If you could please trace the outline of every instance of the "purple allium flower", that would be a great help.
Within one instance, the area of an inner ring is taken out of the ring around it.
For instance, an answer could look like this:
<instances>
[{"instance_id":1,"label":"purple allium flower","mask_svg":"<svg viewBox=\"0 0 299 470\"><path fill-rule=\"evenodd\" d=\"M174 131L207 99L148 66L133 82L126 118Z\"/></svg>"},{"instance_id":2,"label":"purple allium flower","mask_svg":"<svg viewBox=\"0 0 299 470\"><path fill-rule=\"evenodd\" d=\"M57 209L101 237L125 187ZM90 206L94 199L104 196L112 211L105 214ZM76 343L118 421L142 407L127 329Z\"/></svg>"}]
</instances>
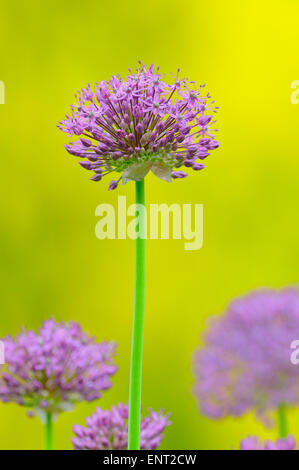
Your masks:
<instances>
[{"instance_id":1,"label":"purple allium flower","mask_svg":"<svg viewBox=\"0 0 299 470\"><path fill-rule=\"evenodd\" d=\"M13 402L35 409L41 416L46 412L57 414L62 411L71 409L77 401L93 401L101 396L101 392L111 387L110 377L116 372L117 368L113 363L112 359L115 349L114 343L105 342L97 343L94 338L83 332L80 325L74 322L66 323L62 322L58 323L51 319L44 322L38 333L31 331L23 331L14 338L8 337L3 339L5 350L5 358L6 364L0 367L0 399L4 402Z\"/></svg>"},{"instance_id":2,"label":"purple allium flower","mask_svg":"<svg viewBox=\"0 0 299 470\"><path fill-rule=\"evenodd\" d=\"M262 442L258 437L254 436L249 436L241 441L240 449L243 450L297 450L296 442L295 441L294 436L290 435L286 438L281 438L276 441L267 440L266 442Z\"/></svg>"},{"instance_id":3,"label":"purple allium flower","mask_svg":"<svg viewBox=\"0 0 299 470\"><path fill-rule=\"evenodd\" d=\"M238 416L250 410L255 410L262 418L268 410L275 410L282 404L299 406L299 369L291 363L290 357L292 352L290 345L293 340L299 339L299 291L295 289L285 289L280 291L268 290L256 291L247 296L233 301L229 306L225 315L213 319L211 324L204 336L204 346L197 351L195 358L195 370L197 381L195 392L198 398L202 413L216 419L228 415Z\"/></svg>"},{"instance_id":4,"label":"purple allium flower","mask_svg":"<svg viewBox=\"0 0 299 470\"><path fill-rule=\"evenodd\" d=\"M98 407L95 413L86 418L86 427L78 425L73 425L73 430L76 435L72 440L75 449L80 450L103 450L107 449L122 450L127 449L128 441L128 406L120 403L116 406L113 406L111 411L103 410ZM145 418L141 421L141 438L140 449L154 450L159 446L163 437L163 431L170 423L167 415L150 410L150 415Z\"/></svg>"},{"instance_id":5,"label":"purple allium flower","mask_svg":"<svg viewBox=\"0 0 299 470\"><path fill-rule=\"evenodd\" d=\"M212 133L212 128L215 122L213 115L217 108L210 100L210 94L202 95L203 85L196 89L194 82L190 82L185 79L179 80L177 75L173 84L169 85L162 80L162 75L151 65L147 70L142 63L134 75L130 70L130 75L123 80L119 75L113 77L107 82L96 83L94 92L89 85L76 94L76 103L71 106L71 114L59 123L59 128L71 136L77 135L80 139L65 146L71 155L85 159L79 162L82 167L95 173L91 180L100 181L103 176L115 171L121 176L110 184L109 190L115 189L120 179L124 184L131 180L141 181L150 170L158 177L169 182L174 178L182 178L183 172L175 171L181 167L190 167L197 171L205 167L195 161L205 159L211 151L219 146Z\"/></svg>"}]
</instances>

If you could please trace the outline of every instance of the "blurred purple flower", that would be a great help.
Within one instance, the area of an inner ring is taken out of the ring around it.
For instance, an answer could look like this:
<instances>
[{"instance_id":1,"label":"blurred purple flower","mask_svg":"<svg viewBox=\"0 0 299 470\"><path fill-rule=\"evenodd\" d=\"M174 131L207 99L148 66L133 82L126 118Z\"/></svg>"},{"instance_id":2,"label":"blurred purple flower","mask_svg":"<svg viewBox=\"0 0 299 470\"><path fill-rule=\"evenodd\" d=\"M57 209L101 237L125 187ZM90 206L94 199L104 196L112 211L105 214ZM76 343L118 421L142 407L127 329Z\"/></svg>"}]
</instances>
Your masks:
<instances>
[{"instance_id":1,"label":"blurred purple flower","mask_svg":"<svg viewBox=\"0 0 299 470\"><path fill-rule=\"evenodd\" d=\"M107 449L122 450L126 450L128 443L128 427L127 423L128 417L128 406L120 403L116 406L113 406L111 411L103 410L98 407L95 413L86 418L86 427L78 425L73 425L73 430L76 436L72 441L75 449L80 450L103 450ZM141 449L154 450L159 446L163 437L163 431L170 423L167 415L150 410L150 415L145 418L141 421Z\"/></svg>"},{"instance_id":2,"label":"blurred purple flower","mask_svg":"<svg viewBox=\"0 0 299 470\"><path fill-rule=\"evenodd\" d=\"M295 289L286 289L281 291L267 290L256 291L245 297L233 301L229 306L225 315L213 319L211 324L204 336L204 346L196 352L195 361L195 372L197 379L195 391L200 404L201 410L204 414L213 418L218 418L228 415L238 416L250 410L255 410L260 417L264 417L267 410L276 409L283 404L299 406L299 376L298 369L290 361L291 352L290 345L293 340L299 339L299 291Z\"/></svg>"},{"instance_id":3,"label":"blurred purple flower","mask_svg":"<svg viewBox=\"0 0 299 470\"><path fill-rule=\"evenodd\" d=\"M140 69L123 79L118 75L113 77L107 82L96 83L94 92L89 85L76 94L77 103L71 106L71 114L58 124L59 129L71 135L80 136L80 139L65 146L71 155L87 159L79 162L83 168L95 172L91 179L99 182L102 177L114 171L120 174L119 179L110 184L109 189L115 189L121 179L125 183L131 180L138 181L143 179L150 170L157 176L166 181L170 181L174 178L182 178L183 172L175 171L182 166L191 167L197 171L203 169L205 165L199 165L196 160L202 160L208 156L210 151L218 147L219 143L215 139L211 129L215 122L212 115L217 109L210 100L210 95L201 95L203 86L196 90L195 84L184 79L180 80L176 76L174 84L170 85L162 81L162 75L151 66L147 69L140 62Z\"/></svg>"},{"instance_id":4,"label":"blurred purple flower","mask_svg":"<svg viewBox=\"0 0 299 470\"><path fill-rule=\"evenodd\" d=\"M262 442L257 436L249 436L241 441L241 447L240 445L241 450L297 450L296 442L293 436L289 435L288 437L283 439L281 438L276 441L266 440L268 441Z\"/></svg>"},{"instance_id":5,"label":"blurred purple flower","mask_svg":"<svg viewBox=\"0 0 299 470\"><path fill-rule=\"evenodd\" d=\"M0 367L0 401L5 402L13 402L35 409L41 416L46 412L56 414L62 411L71 409L76 402L83 401L93 401L101 396L101 392L111 387L110 379L117 369L112 360L116 344L107 342L97 343L94 338L83 332L80 325L74 322L66 323L62 322L58 323L51 319L44 322L38 333L31 331L23 331L14 338L9 337L3 338L6 364Z\"/></svg>"}]
</instances>

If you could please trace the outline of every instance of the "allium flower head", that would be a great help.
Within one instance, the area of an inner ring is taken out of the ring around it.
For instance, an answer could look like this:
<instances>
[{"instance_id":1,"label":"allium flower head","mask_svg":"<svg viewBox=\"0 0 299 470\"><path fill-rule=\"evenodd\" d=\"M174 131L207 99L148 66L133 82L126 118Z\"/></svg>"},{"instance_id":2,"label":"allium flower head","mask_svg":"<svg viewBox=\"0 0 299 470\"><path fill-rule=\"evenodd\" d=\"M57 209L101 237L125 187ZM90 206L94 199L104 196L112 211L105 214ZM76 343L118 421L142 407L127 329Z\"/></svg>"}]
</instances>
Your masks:
<instances>
[{"instance_id":1,"label":"allium flower head","mask_svg":"<svg viewBox=\"0 0 299 470\"><path fill-rule=\"evenodd\" d=\"M112 407L111 411L103 410L98 407L95 413L90 417L86 417L86 427L78 425L73 425L73 430L76 436L72 441L75 449L80 450L103 450L107 449L120 450L126 450L128 443L128 406L121 404ZM170 423L168 419L168 415L163 415L163 412L158 413L151 410L149 415L141 421L141 442L140 449L154 450L159 446L163 437L163 431Z\"/></svg>"},{"instance_id":2,"label":"allium flower head","mask_svg":"<svg viewBox=\"0 0 299 470\"><path fill-rule=\"evenodd\" d=\"M240 445L241 450L297 450L296 442L295 441L294 436L290 435L286 438L282 439L282 438L275 441L267 440L266 442L262 442L258 437L254 436L250 436L246 438L241 441L241 447Z\"/></svg>"},{"instance_id":3,"label":"allium flower head","mask_svg":"<svg viewBox=\"0 0 299 470\"><path fill-rule=\"evenodd\" d=\"M43 323L38 333L31 331L22 332L14 338L8 337L4 338L5 356L6 364L0 367L0 399L4 402L12 402L36 409L39 414L43 414L45 411L56 414L61 411L71 409L76 401L93 401L101 396L101 392L111 387L110 377L118 370L111 359L114 354L115 344L106 342L97 343L94 338L83 332L79 324L72 322L67 324L62 322L58 323L51 319Z\"/></svg>"},{"instance_id":4,"label":"allium flower head","mask_svg":"<svg viewBox=\"0 0 299 470\"><path fill-rule=\"evenodd\" d=\"M210 151L218 147L219 143L215 139L211 129L215 122L212 115L217 109L210 100L210 95L201 93L204 85L197 89L194 83L174 76L174 84L168 84L162 80L163 76L152 65L147 69L140 62L140 67L135 74L131 73L123 80L119 75L113 77L107 82L96 83L94 91L89 85L77 93L75 104L71 106L71 114L66 116L66 120L60 121L58 128L72 136L77 135L80 139L65 146L69 154L85 159L79 162L83 168L95 172L91 180L98 181L105 175L115 172L119 174L118 180L111 180L109 189L115 189L121 179L124 184L131 180L141 181L150 170L157 176L165 181L188 176L180 167L192 168L197 171L205 168L201 162L209 155Z\"/></svg>"},{"instance_id":5,"label":"allium flower head","mask_svg":"<svg viewBox=\"0 0 299 470\"><path fill-rule=\"evenodd\" d=\"M290 347L292 341L299 338L299 291L295 289L286 289L281 291L267 290L256 291L245 297L236 300L230 304L225 315L214 319L204 336L204 346L197 351L195 359L195 370L197 381L195 392L197 396L203 413L214 418L230 415L238 416L250 410L255 410L261 417L265 417L265 411L277 409L280 404L299 406L299 373L298 368L292 364L290 358L292 351Z\"/></svg>"}]
</instances>

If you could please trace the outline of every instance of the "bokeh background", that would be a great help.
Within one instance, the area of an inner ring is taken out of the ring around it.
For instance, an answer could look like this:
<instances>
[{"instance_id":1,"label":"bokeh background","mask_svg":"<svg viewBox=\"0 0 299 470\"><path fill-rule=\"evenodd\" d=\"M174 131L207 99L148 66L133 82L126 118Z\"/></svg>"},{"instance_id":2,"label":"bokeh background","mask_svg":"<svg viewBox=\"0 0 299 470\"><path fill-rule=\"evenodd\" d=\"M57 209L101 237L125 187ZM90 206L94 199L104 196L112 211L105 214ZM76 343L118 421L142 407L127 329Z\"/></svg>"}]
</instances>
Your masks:
<instances>
[{"instance_id":1,"label":"bokeh background","mask_svg":"<svg viewBox=\"0 0 299 470\"><path fill-rule=\"evenodd\" d=\"M204 82L219 106L218 124L221 148L213 152L205 170L170 185L150 176L146 180L148 202L204 203L204 247L198 251L185 251L183 241L148 241L146 328L144 351L143 410L164 408L171 413L172 426L166 430L162 449L218 449L238 447L240 439L255 432L262 437L275 437L275 431L268 431L249 414L241 419L210 420L200 415L193 394L192 357L208 318L221 312L232 298L261 286L279 287L298 283L298 203L298 140L299 106L291 103L291 83L298 78L299 4L297 0L233 1L172 0L82 1L37 1L19 2L6 0L1 4L0 27L0 78L6 86L5 104L0 106L2 163L0 192L1 302L0 335L17 333L21 327L36 328L48 317L79 321L84 329L102 339L112 339L118 342L117 363L119 367L113 387L96 403L78 405L74 412L61 415L55 424L55 443L57 449L71 449L72 423L83 424L85 416L93 412L97 404L107 408L120 401L127 402L133 295L133 267L134 243L130 240L99 241L95 235L95 207L102 202L116 204L118 195L126 195L129 204L134 198L133 183L108 194L107 183L90 182L87 174L63 148L69 137L57 131L56 124L68 111L76 89L136 67L138 60L159 65L168 77L180 67L184 75L200 84ZM38 418L28 419L24 409L12 404L0 404L0 449L43 449L42 428ZM296 434L299 416L295 410L290 417L290 431Z\"/></svg>"}]
</instances>

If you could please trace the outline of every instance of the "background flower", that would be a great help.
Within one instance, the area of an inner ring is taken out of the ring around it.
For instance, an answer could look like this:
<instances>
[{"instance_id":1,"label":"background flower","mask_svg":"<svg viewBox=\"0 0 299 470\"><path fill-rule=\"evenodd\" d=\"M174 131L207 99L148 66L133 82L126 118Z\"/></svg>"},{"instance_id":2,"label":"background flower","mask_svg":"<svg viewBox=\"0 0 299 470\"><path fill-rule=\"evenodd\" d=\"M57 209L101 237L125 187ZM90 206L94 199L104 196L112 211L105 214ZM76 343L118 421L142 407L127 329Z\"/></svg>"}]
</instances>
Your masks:
<instances>
[{"instance_id":1,"label":"background flower","mask_svg":"<svg viewBox=\"0 0 299 470\"><path fill-rule=\"evenodd\" d=\"M117 450L123 450L127 449L128 441L128 429L127 425L128 415L128 406L120 403L116 406L113 406L111 411L103 410L98 407L95 413L86 418L86 427L78 425L74 425L73 430L76 435L72 440L75 449L96 450L112 449ZM168 415L163 415L163 412L158 413L150 410L150 414L141 421L141 449L154 450L159 446L163 437L163 432L166 427L170 425Z\"/></svg>"},{"instance_id":2,"label":"background flower","mask_svg":"<svg viewBox=\"0 0 299 470\"><path fill-rule=\"evenodd\" d=\"M107 342L98 343L94 338L83 332L80 325L74 322L67 323L50 320L44 322L38 333L30 330L22 332L14 338L8 337L3 339L5 350L5 365L1 366L0 373L0 399L4 402L12 402L36 409L41 416L46 412L56 414L64 410L72 409L74 403L81 401L92 401L100 397L103 391L109 389L112 385L110 379L117 369L112 360L115 350L115 344Z\"/></svg>"},{"instance_id":3,"label":"background flower","mask_svg":"<svg viewBox=\"0 0 299 470\"><path fill-rule=\"evenodd\" d=\"M241 450L293 450L297 449L296 443L294 437L291 435L284 439L279 439L275 441L267 440L265 442L261 441L258 437L254 436L250 436L246 438L241 441L241 447L240 445Z\"/></svg>"},{"instance_id":4,"label":"background flower","mask_svg":"<svg viewBox=\"0 0 299 470\"><path fill-rule=\"evenodd\" d=\"M135 74L131 73L124 80L118 75L113 77L107 82L96 83L94 91L89 85L76 94L77 103L71 106L71 114L66 116L66 120L61 121L59 128L70 135L80 136L80 140L66 145L67 151L72 155L86 159L79 162L83 168L95 172L91 179L95 181L101 180L103 176L114 171L121 175L117 181L112 180L109 186L110 190L115 189L121 179L125 183L131 180L140 181L150 170L157 176L165 181L188 176L185 172L177 171L181 166L190 167L197 171L203 169L204 165L198 162L204 160L219 144L214 138L212 128L215 122L213 114L217 109L211 101L209 94L202 94L203 85L197 90L193 82L175 77L174 84L168 84L162 80L162 75L151 65L148 69L140 63L140 67Z\"/></svg>"},{"instance_id":5,"label":"background flower","mask_svg":"<svg viewBox=\"0 0 299 470\"><path fill-rule=\"evenodd\" d=\"M197 380L195 391L203 413L214 418L230 415L238 416L252 409L257 411L261 415L267 410L276 409L283 403L297 406L299 402L299 380L298 369L290 361L291 352L290 345L294 339L299 339L299 291L295 289L286 289L280 291L268 290L256 291L245 297L233 301L229 306L225 314L218 318L214 318L204 335L204 346L196 352L195 361L195 372Z\"/></svg>"}]
</instances>

